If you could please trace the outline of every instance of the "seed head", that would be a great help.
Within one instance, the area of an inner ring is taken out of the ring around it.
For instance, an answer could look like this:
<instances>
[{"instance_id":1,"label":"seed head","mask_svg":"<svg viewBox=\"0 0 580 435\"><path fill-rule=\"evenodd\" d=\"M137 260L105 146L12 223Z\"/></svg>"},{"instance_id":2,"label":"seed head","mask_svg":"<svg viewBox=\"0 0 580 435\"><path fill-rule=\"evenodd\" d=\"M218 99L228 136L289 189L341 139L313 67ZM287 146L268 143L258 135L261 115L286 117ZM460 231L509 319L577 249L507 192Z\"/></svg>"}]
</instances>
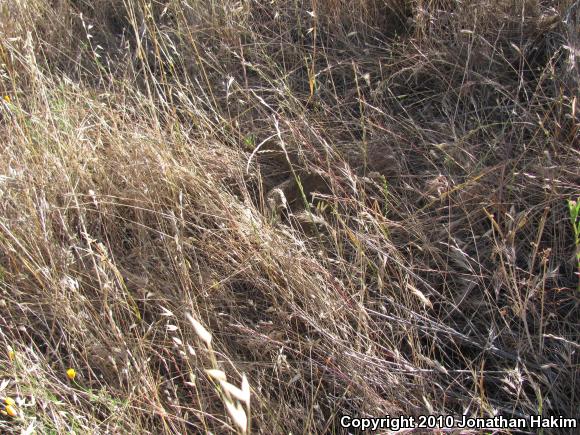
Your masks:
<instances>
[{"instance_id":1,"label":"seed head","mask_svg":"<svg viewBox=\"0 0 580 435\"><path fill-rule=\"evenodd\" d=\"M239 401L248 404L250 400L250 393L249 389L247 390L243 390L233 385L226 381L222 380L221 379L220 384L225 392L229 393L233 397Z\"/></svg>"},{"instance_id":2,"label":"seed head","mask_svg":"<svg viewBox=\"0 0 580 435\"><path fill-rule=\"evenodd\" d=\"M206 369L205 372L208 376L217 381L224 381L227 379L225 373L222 371L218 369Z\"/></svg>"},{"instance_id":3,"label":"seed head","mask_svg":"<svg viewBox=\"0 0 580 435\"><path fill-rule=\"evenodd\" d=\"M196 333L203 342L208 346L210 346L212 338L211 333L199 322L192 316L190 314L186 314L189 320L192 324Z\"/></svg>"},{"instance_id":4,"label":"seed head","mask_svg":"<svg viewBox=\"0 0 580 435\"><path fill-rule=\"evenodd\" d=\"M237 407L232 403L228 401L225 401L226 408L229 414L233 421L244 434L247 429L248 421L247 416L244 410L238 402Z\"/></svg>"}]
</instances>

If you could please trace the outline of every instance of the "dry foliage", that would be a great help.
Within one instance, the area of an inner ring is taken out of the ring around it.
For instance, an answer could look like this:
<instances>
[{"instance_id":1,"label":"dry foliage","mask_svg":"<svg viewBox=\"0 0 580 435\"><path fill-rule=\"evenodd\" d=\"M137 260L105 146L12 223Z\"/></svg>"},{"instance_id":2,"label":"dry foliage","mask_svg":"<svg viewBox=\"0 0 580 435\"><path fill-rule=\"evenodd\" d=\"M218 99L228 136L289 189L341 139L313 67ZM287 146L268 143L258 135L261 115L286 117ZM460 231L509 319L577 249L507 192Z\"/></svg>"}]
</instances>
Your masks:
<instances>
[{"instance_id":1,"label":"dry foliage","mask_svg":"<svg viewBox=\"0 0 580 435\"><path fill-rule=\"evenodd\" d=\"M340 415L371 416L428 413L479 416L576 415L579 406L578 263L567 203L580 195L578 1L337 0L285 1L231 0L36 0L0 2L0 379L0 395L17 397L18 416L0 417L0 431L119 433L185 433L190 432L337 433Z\"/></svg>"}]
</instances>

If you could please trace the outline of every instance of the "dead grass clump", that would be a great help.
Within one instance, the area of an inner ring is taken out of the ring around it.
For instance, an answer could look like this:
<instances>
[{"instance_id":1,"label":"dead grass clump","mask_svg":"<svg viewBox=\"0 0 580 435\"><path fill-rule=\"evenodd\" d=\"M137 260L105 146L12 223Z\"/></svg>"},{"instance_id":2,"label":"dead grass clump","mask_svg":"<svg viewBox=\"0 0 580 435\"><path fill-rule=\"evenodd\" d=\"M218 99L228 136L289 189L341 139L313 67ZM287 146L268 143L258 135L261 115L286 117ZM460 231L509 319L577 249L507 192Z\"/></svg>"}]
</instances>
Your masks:
<instances>
[{"instance_id":1,"label":"dead grass clump","mask_svg":"<svg viewBox=\"0 0 580 435\"><path fill-rule=\"evenodd\" d=\"M297 2L135 2L62 0L50 8L42 2L14 2L0 7L0 129L4 138L0 164L0 396L14 398L14 412L0 417L2 431L173 433L203 432L338 433L340 415L366 416L440 414L479 416L574 415L578 405L578 249L568 206L580 190L577 92L573 34L564 18L572 2L337 1Z\"/></svg>"}]
</instances>

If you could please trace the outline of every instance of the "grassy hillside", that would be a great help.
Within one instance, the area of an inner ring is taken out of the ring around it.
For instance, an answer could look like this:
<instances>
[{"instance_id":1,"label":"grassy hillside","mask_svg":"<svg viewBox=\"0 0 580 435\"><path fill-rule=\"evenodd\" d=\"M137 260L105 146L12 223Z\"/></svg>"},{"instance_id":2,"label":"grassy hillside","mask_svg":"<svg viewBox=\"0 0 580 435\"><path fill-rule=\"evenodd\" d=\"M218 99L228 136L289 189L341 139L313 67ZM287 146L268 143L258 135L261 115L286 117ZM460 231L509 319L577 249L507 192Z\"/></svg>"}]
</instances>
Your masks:
<instances>
[{"instance_id":1,"label":"grassy hillside","mask_svg":"<svg viewBox=\"0 0 580 435\"><path fill-rule=\"evenodd\" d=\"M519 417L535 414L576 417L580 403L579 370L580 222L577 218L580 201L580 6L572 1L498 0L21 0L0 2L0 397L16 400L1 406L0 433L38 433L339 433L340 416L434 415Z\"/></svg>"}]
</instances>

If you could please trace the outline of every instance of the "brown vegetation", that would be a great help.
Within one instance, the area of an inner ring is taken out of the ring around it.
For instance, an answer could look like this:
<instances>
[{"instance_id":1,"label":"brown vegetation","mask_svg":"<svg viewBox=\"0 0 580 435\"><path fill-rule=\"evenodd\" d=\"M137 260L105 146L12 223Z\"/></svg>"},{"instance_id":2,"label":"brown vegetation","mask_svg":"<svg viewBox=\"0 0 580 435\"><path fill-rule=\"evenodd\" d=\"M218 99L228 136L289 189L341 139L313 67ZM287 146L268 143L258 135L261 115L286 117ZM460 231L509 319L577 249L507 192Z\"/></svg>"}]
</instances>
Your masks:
<instances>
[{"instance_id":1,"label":"brown vegetation","mask_svg":"<svg viewBox=\"0 0 580 435\"><path fill-rule=\"evenodd\" d=\"M578 7L570 1L338 0L281 1L229 0L35 0L0 2L0 368L0 395L16 398L17 416L0 416L0 432L30 429L42 433L181 433L242 431L244 414L255 433L339 433L339 416L446 414L524 416L532 414L575 416L579 407L578 258L567 203L580 195ZM251 407L237 396L245 391L244 373L251 388Z\"/></svg>"}]
</instances>

